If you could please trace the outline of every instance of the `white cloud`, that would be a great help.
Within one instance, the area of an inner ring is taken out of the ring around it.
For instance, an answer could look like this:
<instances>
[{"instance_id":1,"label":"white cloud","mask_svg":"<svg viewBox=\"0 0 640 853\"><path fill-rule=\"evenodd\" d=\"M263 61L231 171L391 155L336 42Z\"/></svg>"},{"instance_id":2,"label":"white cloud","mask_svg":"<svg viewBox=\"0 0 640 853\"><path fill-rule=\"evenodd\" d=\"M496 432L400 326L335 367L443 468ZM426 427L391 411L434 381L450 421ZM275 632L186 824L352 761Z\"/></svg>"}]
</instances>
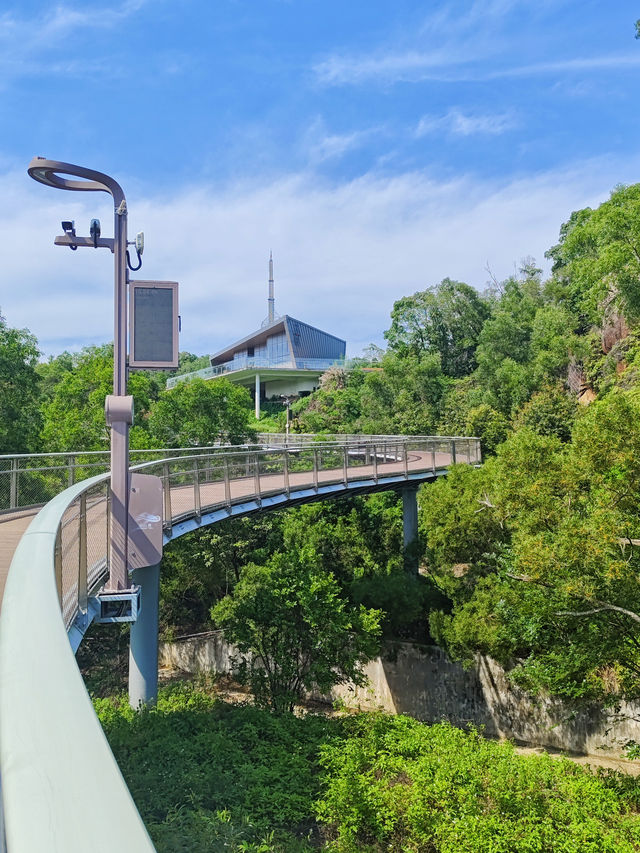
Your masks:
<instances>
[{"instance_id":1,"label":"white cloud","mask_svg":"<svg viewBox=\"0 0 640 853\"><path fill-rule=\"evenodd\" d=\"M342 134L329 132L322 117L317 117L303 136L303 144L306 149L310 162L316 164L332 159L339 159L347 153L357 149L373 135L378 132L379 128L372 128L354 131Z\"/></svg>"},{"instance_id":2,"label":"white cloud","mask_svg":"<svg viewBox=\"0 0 640 853\"><path fill-rule=\"evenodd\" d=\"M212 352L257 327L266 314L268 249L275 253L276 308L347 339L350 354L373 340L381 344L394 300L451 276L483 289L487 279L486 262L498 278L506 278L520 259L531 254L542 264L544 251L557 241L559 226L576 209L603 201L616 182L632 179L640 168L640 162L590 162L544 174L499 182L465 176L449 182L435 180L423 171L388 177L372 174L338 185L326 185L309 175L290 175L264 184L236 183L225 188L201 187L159 198L129 196L130 232L145 228L146 248L141 278L181 281L182 347L198 353ZM47 354L112 338L112 258L106 250L79 250L73 253L52 245L61 218L75 218L80 234L86 233L91 216L101 217L105 236L111 233L112 212L107 196L60 193L32 183L24 174L6 173L0 176L0 194L5 202L0 212L0 308L11 325L31 328Z\"/></svg>"},{"instance_id":3,"label":"white cloud","mask_svg":"<svg viewBox=\"0 0 640 853\"><path fill-rule=\"evenodd\" d=\"M421 118L415 131L416 137L422 137L430 134L444 131L454 135L467 136L482 134L489 135L498 135L515 127L517 123L515 118L511 113L491 114L466 114L454 107L443 116L426 115Z\"/></svg>"},{"instance_id":4,"label":"white cloud","mask_svg":"<svg viewBox=\"0 0 640 853\"><path fill-rule=\"evenodd\" d=\"M505 78L613 70L631 69L640 65L640 53L636 51L598 55L570 56L574 44L567 43L559 59L540 58L532 62L525 62L523 52L522 29L528 26L530 35L539 28L541 47L549 40L543 36L554 23L559 7L567 4L568 0L539 0L535 4L522 0L448 0L433 7L420 24L394 31L392 38L361 53L333 52L315 63L313 71L319 84L328 86L373 84L388 85L400 82L436 81L441 82L476 82Z\"/></svg>"},{"instance_id":5,"label":"white cloud","mask_svg":"<svg viewBox=\"0 0 640 853\"><path fill-rule=\"evenodd\" d=\"M110 29L121 25L150 1L148 0L126 0L113 8L97 9L91 6L75 7L67 5L56 5L36 20L31 16L21 17L12 10L0 15L0 68L5 86L10 78L43 74L68 74L80 71L85 74L97 74L95 63L106 69L102 60L95 58L90 65L76 62L68 57L70 35L76 38L81 31L91 30ZM60 47L65 47L65 57L56 61L51 59L52 54Z\"/></svg>"},{"instance_id":6,"label":"white cloud","mask_svg":"<svg viewBox=\"0 0 640 853\"><path fill-rule=\"evenodd\" d=\"M356 57L334 56L315 64L314 71L319 82L326 85L360 84L369 81L386 83L431 81L450 82L479 82L514 77L529 77L553 74L564 74L578 71L585 72L632 69L640 65L639 53L580 57L556 61L545 61L522 65L505 63L503 68L488 68L486 63L479 64L478 60L485 59L492 55L491 51L473 53L443 50L422 52L415 49Z\"/></svg>"}]
</instances>

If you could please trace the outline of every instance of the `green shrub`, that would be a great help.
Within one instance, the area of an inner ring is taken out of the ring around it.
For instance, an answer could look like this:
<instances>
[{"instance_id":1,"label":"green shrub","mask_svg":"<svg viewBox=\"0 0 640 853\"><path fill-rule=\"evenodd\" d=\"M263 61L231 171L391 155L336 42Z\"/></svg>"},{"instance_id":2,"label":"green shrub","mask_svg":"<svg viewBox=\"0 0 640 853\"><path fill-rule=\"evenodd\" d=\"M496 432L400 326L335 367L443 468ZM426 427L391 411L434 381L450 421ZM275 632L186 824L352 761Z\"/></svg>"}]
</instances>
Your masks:
<instances>
[{"instance_id":1,"label":"green shrub","mask_svg":"<svg viewBox=\"0 0 640 853\"><path fill-rule=\"evenodd\" d=\"M331 828L328 848L343 853L370 851L437 851L441 853L556 853L623 853L640 849L640 821L635 813L637 798L634 787L622 782L617 774L597 775L570 762L545 756L525 757L517 755L511 745L484 740L476 731L465 732L446 724L427 726L405 717L362 715L349 722L352 733L345 743L324 745L321 760L326 773L326 789L317 806L319 819Z\"/></svg>"},{"instance_id":2,"label":"green shrub","mask_svg":"<svg viewBox=\"0 0 640 853\"><path fill-rule=\"evenodd\" d=\"M511 745L485 740L477 731L465 732L446 724L426 725L406 717L366 714L331 719L320 716L274 715L255 707L225 704L201 687L184 683L161 690L157 708L134 713L125 700L95 700L96 708L127 783L159 853L270 853L309 853L314 849L348 853L627 853L640 850L640 785L634 778L606 770L596 774L569 761L543 756L519 756Z\"/></svg>"}]
</instances>

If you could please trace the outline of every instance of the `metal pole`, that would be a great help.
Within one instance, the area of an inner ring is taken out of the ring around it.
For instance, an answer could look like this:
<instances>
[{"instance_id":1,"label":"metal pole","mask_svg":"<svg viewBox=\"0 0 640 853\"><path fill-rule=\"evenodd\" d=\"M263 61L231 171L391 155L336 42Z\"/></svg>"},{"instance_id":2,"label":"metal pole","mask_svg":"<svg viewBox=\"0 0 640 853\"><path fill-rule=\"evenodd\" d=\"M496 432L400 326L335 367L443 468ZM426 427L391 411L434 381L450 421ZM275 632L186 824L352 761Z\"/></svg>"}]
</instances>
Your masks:
<instances>
[{"instance_id":1,"label":"metal pole","mask_svg":"<svg viewBox=\"0 0 640 853\"><path fill-rule=\"evenodd\" d=\"M115 591L129 588L127 546L128 542L129 466L129 428L133 420L133 399L126 396L127 373L127 280L126 259L127 237L127 206L123 193L120 198L114 194L114 353L113 396L117 399L112 402L107 398L107 416L111 431L111 490L112 494L111 537L112 541L110 573L107 589ZM109 415L110 404L113 412Z\"/></svg>"},{"instance_id":2,"label":"metal pole","mask_svg":"<svg viewBox=\"0 0 640 853\"><path fill-rule=\"evenodd\" d=\"M86 501L86 492L81 494L80 498L79 519L79 550L78 573L78 605L79 609L82 613L86 613L88 600L87 591L87 524Z\"/></svg>"},{"instance_id":3,"label":"metal pole","mask_svg":"<svg viewBox=\"0 0 640 853\"><path fill-rule=\"evenodd\" d=\"M172 530L172 516L171 495L170 472L168 463L163 464L163 489L164 527L166 532L171 536Z\"/></svg>"},{"instance_id":4,"label":"metal pole","mask_svg":"<svg viewBox=\"0 0 640 853\"><path fill-rule=\"evenodd\" d=\"M289 464L289 452L286 448L283 452L283 468L284 478L285 492L288 498L290 493Z\"/></svg>"},{"instance_id":5,"label":"metal pole","mask_svg":"<svg viewBox=\"0 0 640 853\"><path fill-rule=\"evenodd\" d=\"M254 411L256 420L259 420L260 416L260 374L256 372L255 383L255 404Z\"/></svg>"},{"instance_id":6,"label":"metal pole","mask_svg":"<svg viewBox=\"0 0 640 853\"><path fill-rule=\"evenodd\" d=\"M405 569L409 574L418 575L418 523L417 486L412 486L408 485L402 488L403 516L403 531L404 561Z\"/></svg>"},{"instance_id":7,"label":"metal pole","mask_svg":"<svg viewBox=\"0 0 640 853\"><path fill-rule=\"evenodd\" d=\"M133 583L141 585L140 608L136 622L131 623L129 666L129 701L132 708L137 709L144 705L156 703L158 688L158 621L160 565L136 569L132 576Z\"/></svg>"},{"instance_id":8,"label":"metal pole","mask_svg":"<svg viewBox=\"0 0 640 853\"><path fill-rule=\"evenodd\" d=\"M201 519L201 504L200 493L199 470L198 460L196 458L194 461L194 507L196 518L199 522Z\"/></svg>"},{"instance_id":9,"label":"metal pole","mask_svg":"<svg viewBox=\"0 0 640 853\"><path fill-rule=\"evenodd\" d=\"M10 487L10 493L9 508L12 509L16 508L18 503L18 459L12 459L11 464Z\"/></svg>"}]
</instances>

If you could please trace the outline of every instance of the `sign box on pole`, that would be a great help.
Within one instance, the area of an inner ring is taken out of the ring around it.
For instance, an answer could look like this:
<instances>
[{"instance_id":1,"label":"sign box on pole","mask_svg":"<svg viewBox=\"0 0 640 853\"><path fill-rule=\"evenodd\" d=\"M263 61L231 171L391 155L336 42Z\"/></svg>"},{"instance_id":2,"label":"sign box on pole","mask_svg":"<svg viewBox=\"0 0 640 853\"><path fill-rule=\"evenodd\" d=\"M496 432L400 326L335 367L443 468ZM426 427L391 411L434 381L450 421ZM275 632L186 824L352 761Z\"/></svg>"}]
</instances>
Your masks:
<instances>
[{"instance_id":1,"label":"sign box on pole","mask_svg":"<svg viewBox=\"0 0 640 853\"><path fill-rule=\"evenodd\" d=\"M178 304L178 282L150 281L130 281L129 303L130 315L130 339L129 368L178 368L178 337L179 327Z\"/></svg>"}]
</instances>

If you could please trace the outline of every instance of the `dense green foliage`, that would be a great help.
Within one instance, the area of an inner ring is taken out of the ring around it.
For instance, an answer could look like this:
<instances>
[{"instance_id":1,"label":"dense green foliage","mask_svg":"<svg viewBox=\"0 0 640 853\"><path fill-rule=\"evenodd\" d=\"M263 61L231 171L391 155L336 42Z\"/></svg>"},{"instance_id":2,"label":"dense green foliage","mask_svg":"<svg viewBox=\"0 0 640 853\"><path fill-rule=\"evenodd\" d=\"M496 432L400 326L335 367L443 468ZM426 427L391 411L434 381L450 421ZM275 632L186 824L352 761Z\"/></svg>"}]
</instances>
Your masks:
<instances>
[{"instance_id":1,"label":"dense green foliage","mask_svg":"<svg viewBox=\"0 0 640 853\"><path fill-rule=\"evenodd\" d=\"M36 340L27 330L19 330L8 327L5 318L0 314L0 454L19 453L27 449L37 449L41 417L38 402L39 389L36 368L39 353Z\"/></svg>"},{"instance_id":2,"label":"dense green foliage","mask_svg":"<svg viewBox=\"0 0 640 853\"><path fill-rule=\"evenodd\" d=\"M392 851L430 853L535 853L554 850L558 853L630 853L640 846L637 784L633 779L609 772L596 775L563 759L518 756L511 745L487 741L475 732L466 733L445 724L428 726L406 718L371 714L331 719L321 716L272 715L255 707L225 705L200 688L181 685L162 690L157 708L136 713L124 701L102 700L95 703L104 729L159 853L209 853L214 850L256 853L326 850L358 853Z\"/></svg>"},{"instance_id":3,"label":"dense green foliage","mask_svg":"<svg viewBox=\"0 0 640 853\"><path fill-rule=\"evenodd\" d=\"M454 604L451 614L433 612L431 619L432 631L454 656L465 658L480 650L513 667L512 676L531 689L545 688L569 698L597 698L612 701L640 696L640 592L637 581L640 557L631 543L640 525L640 398L633 392L617 392L593 404L574 425L571 442L563 443L551 430L542 435L525 425L513 433L481 471L456 470L446 483L436 484L422 508L422 523L429 532L429 561ZM470 535L468 539L453 533L462 524ZM453 567L465 564L462 576Z\"/></svg>"},{"instance_id":4,"label":"dense green foliage","mask_svg":"<svg viewBox=\"0 0 640 853\"><path fill-rule=\"evenodd\" d=\"M220 440L236 445L253 437L255 432L248 426L248 415L251 404L248 391L223 377L211 383L198 378L180 384L160 397L151 412L149 418L149 432L156 446L167 447L209 446Z\"/></svg>"},{"instance_id":5,"label":"dense green foliage","mask_svg":"<svg viewBox=\"0 0 640 853\"><path fill-rule=\"evenodd\" d=\"M435 851L439 853L473 853L490 850L516 853L603 851L635 851L640 843L640 822L637 817L638 793L635 783L614 775L597 777L565 760L559 761L548 756L522 757L515 754L513 746L485 740L476 731L464 732L447 724L427 726L405 717L362 715L349 722L347 740L322 746L322 764L327 774L322 798L318 804L318 815L333 831L329 849L343 853L376 853L380 851Z\"/></svg>"},{"instance_id":6,"label":"dense green foliage","mask_svg":"<svg viewBox=\"0 0 640 853\"><path fill-rule=\"evenodd\" d=\"M232 595L226 595L212 610L212 618L224 631L226 637L244 656L236 665L237 676L249 685L257 703L278 712L291 711L304 695L315 688L325 693L337 684L349 681L359 685L367 683L361 667L379 652L380 612L370 608L350 606L333 574L323 569L321 558L312 547L289 548L286 554L277 553L264 567L250 564L245 567Z\"/></svg>"}]
</instances>

